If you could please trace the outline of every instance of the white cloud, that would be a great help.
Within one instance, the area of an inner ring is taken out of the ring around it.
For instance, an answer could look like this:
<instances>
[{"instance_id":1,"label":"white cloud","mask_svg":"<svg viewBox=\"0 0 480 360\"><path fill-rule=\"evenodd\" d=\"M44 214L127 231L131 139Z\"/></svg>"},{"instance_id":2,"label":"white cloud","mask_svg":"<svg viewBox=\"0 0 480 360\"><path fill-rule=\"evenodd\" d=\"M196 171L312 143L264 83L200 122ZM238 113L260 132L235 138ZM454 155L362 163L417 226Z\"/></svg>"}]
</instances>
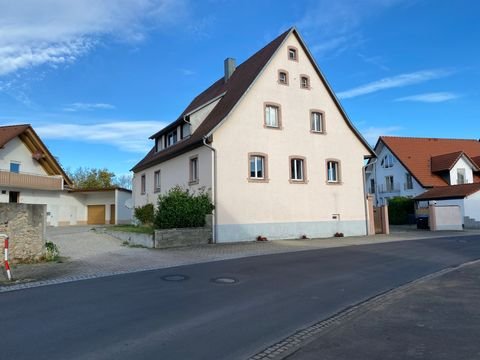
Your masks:
<instances>
[{"instance_id":1,"label":"white cloud","mask_svg":"<svg viewBox=\"0 0 480 360\"><path fill-rule=\"evenodd\" d=\"M130 1L114 0L91 1L87 0L24 0L20 1L0 0L0 59L0 76L13 73L21 69L25 69L44 64L57 65L72 62L87 52L104 36L109 36L121 41L135 42L144 39L146 32L151 29L173 24L183 18L187 12L186 0L134 0Z\"/></svg>"},{"instance_id":2,"label":"white cloud","mask_svg":"<svg viewBox=\"0 0 480 360\"><path fill-rule=\"evenodd\" d=\"M148 137L164 127L167 123L158 121L121 121L117 122L94 124L65 124L59 123L35 126L35 129L41 138L48 139L58 139L76 141L81 141L94 143L111 145L117 147L119 150L138 153L145 153L150 150L152 144Z\"/></svg>"},{"instance_id":3,"label":"white cloud","mask_svg":"<svg viewBox=\"0 0 480 360\"><path fill-rule=\"evenodd\" d=\"M398 126L389 126L387 127L369 127L362 130L361 129L361 133L368 143L374 146L380 136L395 135L399 134L398 133L402 128Z\"/></svg>"},{"instance_id":4,"label":"white cloud","mask_svg":"<svg viewBox=\"0 0 480 360\"><path fill-rule=\"evenodd\" d=\"M431 93L426 93L403 97L395 99L395 101L410 101L417 102L434 103L445 102L451 100L456 99L460 97L460 95L454 93L448 92L433 92Z\"/></svg>"},{"instance_id":5,"label":"white cloud","mask_svg":"<svg viewBox=\"0 0 480 360\"><path fill-rule=\"evenodd\" d=\"M342 99L351 98L376 92L383 90L407 86L421 83L451 75L454 71L443 69L433 69L431 70L417 71L417 72L402 74L396 76L384 78L379 80L344 91L337 93L337 96Z\"/></svg>"},{"instance_id":6,"label":"white cloud","mask_svg":"<svg viewBox=\"0 0 480 360\"><path fill-rule=\"evenodd\" d=\"M114 105L106 103L85 103L78 102L66 105L63 109L64 111L73 112L82 111L103 110L112 110L116 108Z\"/></svg>"}]
</instances>

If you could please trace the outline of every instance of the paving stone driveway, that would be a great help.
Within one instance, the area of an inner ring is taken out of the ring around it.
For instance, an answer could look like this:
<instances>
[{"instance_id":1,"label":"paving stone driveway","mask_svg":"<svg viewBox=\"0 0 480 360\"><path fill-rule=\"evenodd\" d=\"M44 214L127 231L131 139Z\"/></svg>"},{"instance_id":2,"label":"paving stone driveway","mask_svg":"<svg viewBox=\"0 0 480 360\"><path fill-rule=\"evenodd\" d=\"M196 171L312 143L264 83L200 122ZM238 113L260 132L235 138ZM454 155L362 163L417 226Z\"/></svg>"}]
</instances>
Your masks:
<instances>
[{"instance_id":1,"label":"paving stone driveway","mask_svg":"<svg viewBox=\"0 0 480 360\"><path fill-rule=\"evenodd\" d=\"M12 269L14 278L18 279L16 284L7 286L1 286L6 284L3 272L0 272L0 292L16 289L125 273L157 269L190 264L251 256L345 246L404 240L412 240L430 237L468 235L473 232L450 232L434 233L426 231L418 231L407 228L398 228L393 235L379 235L368 237L358 237L300 240L284 240L264 242L251 242L194 246L185 248L165 249L157 249L135 248L122 245L122 241L103 233L100 229L93 230L86 226L47 228L47 240L52 241L58 246L62 257L62 263L50 263L17 265Z\"/></svg>"}]
</instances>

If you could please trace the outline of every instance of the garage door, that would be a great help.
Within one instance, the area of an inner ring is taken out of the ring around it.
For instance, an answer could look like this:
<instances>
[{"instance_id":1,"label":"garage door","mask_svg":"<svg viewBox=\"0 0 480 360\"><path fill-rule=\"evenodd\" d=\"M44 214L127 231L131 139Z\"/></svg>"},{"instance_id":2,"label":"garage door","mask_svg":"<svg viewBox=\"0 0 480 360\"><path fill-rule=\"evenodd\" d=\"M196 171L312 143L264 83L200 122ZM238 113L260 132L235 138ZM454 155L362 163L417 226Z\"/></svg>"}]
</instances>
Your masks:
<instances>
[{"instance_id":1,"label":"garage door","mask_svg":"<svg viewBox=\"0 0 480 360\"><path fill-rule=\"evenodd\" d=\"M88 212L87 223L93 225L105 224L105 205L88 205Z\"/></svg>"}]
</instances>

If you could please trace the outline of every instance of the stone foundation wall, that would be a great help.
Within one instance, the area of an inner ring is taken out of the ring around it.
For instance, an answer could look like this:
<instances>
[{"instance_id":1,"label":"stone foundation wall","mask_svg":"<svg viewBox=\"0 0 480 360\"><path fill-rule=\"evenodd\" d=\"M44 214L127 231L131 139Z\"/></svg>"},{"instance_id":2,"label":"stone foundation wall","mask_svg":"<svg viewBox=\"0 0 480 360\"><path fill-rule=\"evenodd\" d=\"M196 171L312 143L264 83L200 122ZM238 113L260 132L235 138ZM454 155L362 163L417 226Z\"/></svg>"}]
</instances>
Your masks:
<instances>
[{"instance_id":1,"label":"stone foundation wall","mask_svg":"<svg viewBox=\"0 0 480 360\"><path fill-rule=\"evenodd\" d=\"M193 228L164 229L160 230L155 230L155 234L154 238L155 248L165 248L198 245L207 244L211 242L212 238L212 215L206 215L206 223L205 227Z\"/></svg>"},{"instance_id":2,"label":"stone foundation wall","mask_svg":"<svg viewBox=\"0 0 480 360\"><path fill-rule=\"evenodd\" d=\"M0 203L0 233L6 233L9 237L9 260L13 262L37 260L43 257L45 248L46 214L46 205L30 204ZM3 238L0 241L0 250L3 258L4 243ZM8 226L4 225L8 220Z\"/></svg>"}]
</instances>

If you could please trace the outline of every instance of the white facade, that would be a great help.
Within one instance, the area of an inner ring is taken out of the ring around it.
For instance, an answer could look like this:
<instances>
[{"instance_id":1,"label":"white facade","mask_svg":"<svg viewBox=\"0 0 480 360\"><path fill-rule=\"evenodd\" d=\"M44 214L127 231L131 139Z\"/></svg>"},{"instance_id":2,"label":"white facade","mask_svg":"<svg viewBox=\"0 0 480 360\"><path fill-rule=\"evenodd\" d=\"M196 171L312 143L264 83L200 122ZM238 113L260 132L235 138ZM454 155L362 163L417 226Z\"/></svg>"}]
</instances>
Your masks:
<instances>
[{"instance_id":1,"label":"white facade","mask_svg":"<svg viewBox=\"0 0 480 360\"><path fill-rule=\"evenodd\" d=\"M452 168L449 173L450 177L450 185L455 185L459 184L459 179L463 177L463 183L473 183L473 177L472 164L468 161L462 155ZM459 176L459 172L461 172L462 176Z\"/></svg>"},{"instance_id":2,"label":"white facade","mask_svg":"<svg viewBox=\"0 0 480 360\"><path fill-rule=\"evenodd\" d=\"M382 146L377 153L377 159L373 166L369 167L366 174L366 181L367 191L375 196L375 202L376 206L387 205L388 199L399 196L412 198L425 192L425 190L395 156L386 146Z\"/></svg>"},{"instance_id":3,"label":"white facade","mask_svg":"<svg viewBox=\"0 0 480 360\"><path fill-rule=\"evenodd\" d=\"M200 147L140 172L134 174L133 181L133 198L134 206L137 207L150 203L156 204L159 195L164 194L177 185L195 191L202 189L210 192L212 188L212 157L211 150L206 147ZM198 161L198 183L192 183L190 180L190 171L189 166L191 157L197 157ZM156 171L160 171L160 189L156 188L154 183ZM142 177L145 177L145 191L142 191Z\"/></svg>"},{"instance_id":4,"label":"white facade","mask_svg":"<svg viewBox=\"0 0 480 360\"><path fill-rule=\"evenodd\" d=\"M298 39L292 31L285 40L250 87L228 115L212 132L211 146L216 150L215 161L211 149L203 146L135 173L133 191L135 207L150 203L155 203L159 192L154 191L155 172L160 170L162 194L176 185L193 188L204 187L213 190L215 206L215 237L217 242L226 242L254 240L259 235L272 239L308 237L330 237L341 231L345 236L366 234L366 204L363 187L362 170L365 156L370 155L370 150L349 125ZM259 181L250 177L249 159L252 154L263 154L265 176ZM266 128L265 109L266 104L275 104L279 107L281 122L279 128ZM189 159L193 156L199 156L199 184L189 186ZM291 180L291 158L303 159L304 181ZM324 133L314 133L311 128L311 111L322 112L324 119ZM327 181L327 161L335 161L339 167L339 181ZM203 108L202 116L189 115L193 121L192 128L196 129L211 110L217 105L216 101ZM279 71L288 72L288 85L278 82ZM288 56L290 47L297 49L298 60L290 60ZM301 77L309 77L308 88L301 88ZM142 175L145 179L145 188L142 192ZM214 160L217 169L213 173Z\"/></svg>"},{"instance_id":5,"label":"white facade","mask_svg":"<svg viewBox=\"0 0 480 360\"><path fill-rule=\"evenodd\" d=\"M62 175L49 175L40 163L32 157L32 153L18 136L8 141L0 151L0 168L1 172L0 183L0 202L14 202L34 204L47 204L47 225L58 226L88 224L88 205L105 205L105 224L109 224L112 217L111 210L111 205L115 205L115 215L116 223L131 223L132 210L125 207L125 201L131 197L131 192L120 189L112 189L90 192L76 192L64 188ZM10 175L23 176L26 182L15 186L8 182ZM58 187L49 186L42 188L44 181L53 178L62 181L57 181ZM29 182L35 185L29 189ZM11 168L11 163L16 164L15 168Z\"/></svg>"}]
</instances>

